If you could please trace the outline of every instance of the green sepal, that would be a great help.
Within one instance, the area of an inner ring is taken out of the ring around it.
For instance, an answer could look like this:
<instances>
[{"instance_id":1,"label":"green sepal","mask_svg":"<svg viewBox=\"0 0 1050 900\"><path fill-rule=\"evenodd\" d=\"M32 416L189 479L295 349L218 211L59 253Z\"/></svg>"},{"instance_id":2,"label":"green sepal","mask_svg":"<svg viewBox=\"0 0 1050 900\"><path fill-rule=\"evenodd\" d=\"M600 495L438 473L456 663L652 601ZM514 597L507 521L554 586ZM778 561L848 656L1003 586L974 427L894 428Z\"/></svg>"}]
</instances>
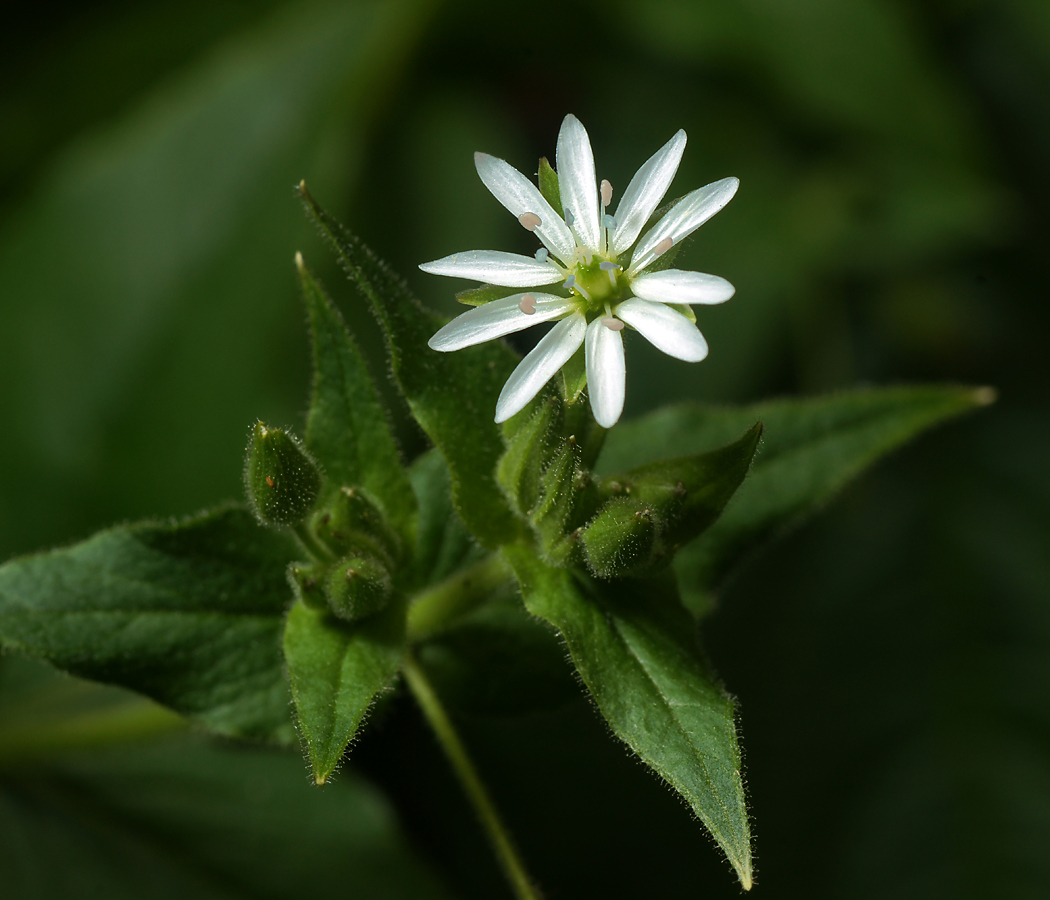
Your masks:
<instances>
[{"instance_id":1,"label":"green sepal","mask_svg":"<svg viewBox=\"0 0 1050 900\"><path fill-rule=\"evenodd\" d=\"M587 385L585 362L585 351L582 345L560 370L560 382L562 398L566 404L573 405L579 402Z\"/></svg>"},{"instance_id":2,"label":"green sepal","mask_svg":"<svg viewBox=\"0 0 1050 900\"><path fill-rule=\"evenodd\" d=\"M575 437L563 438L556 446L551 456L551 460L540 480L540 499L530 516L530 521L539 540L541 552L548 561L556 565L566 564L576 544L575 521L578 504L592 485L589 475L582 470L582 449Z\"/></svg>"},{"instance_id":3,"label":"green sepal","mask_svg":"<svg viewBox=\"0 0 1050 900\"><path fill-rule=\"evenodd\" d=\"M326 593L332 612L341 619L348 622L355 622L376 614L386 607L392 595L391 577L388 568L375 557L360 555L345 558L331 568L326 584Z\"/></svg>"},{"instance_id":4,"label":"green sepal","mask_svg":"<svg viewBox=\"0 0 1050 900\"><path fill-rule=\"evenodd\" d=\"M588 567L597 577L610 578L637 575L656 570L670 562L679 548L692 540L713 523L747 475L762 432L762 424L755 424L739 441L715 451L651 463L603 482L598 490L616 494L582 531L580 541Z\"/></svg>"},{"instance_id":5,"label":"green sepal","mask_svg":"<svg viewBox=\"0 0 1050 900\"><path fill-rule=\"evenodd\" d=\"M455 298L461 304L473 307L480 306L510 296L514 293L514 289L496 285L485 284L456 293Z\"/></svg>"},{"instance_id":6,"label":"green sepal","mask_svg":"<svg viewBox=\"0 0 1050 900\"><path fill-rule=\"evenodd\" d=\"M550 395L543 395L543 400L524 423L515 422L504 429L507 440L507 448L499 463L497 470L497 480L512 504L521 515L529 515L539 498L541 476L549 455L549 432L558 415L559 399Z\"/></svg>"},{"instance_id":7,"label":"green sepal","mask_svg":"<svg viewBox=\"0 0 1050 900\"><path fill-rule=\"evenodd\" d=\"M678 312L695 325L697 320L695 311L691 305L685 304L666 304L672 309Z\"/></svg>"},{"instance_id":8,"label":"green sepal","mask_svg":"<svg viewBox=\"0 0 1050 900\"><path fill-rule=\"evenodd\" d=\"M538 184L541 194L548 202L558 215L564 218L564 212L561 199L559 178L556 172L550 164L546 157L542 157L539 161L538 174Z\"/></svg>"},{"instance_id":9,"label":"green sepal","mask_svg":"<svg viewBox=\"0 0 1050 900\"><path fill-rule=\"evenodd\" d=\"M405 650L405 602L398 598L379 614L353 624L343 622L330 613L312 609L302 603L296 603L288 614L283 639L283 646L299 727L317 784L323 784L336 768L378 693L389 687L399 670Z\"/></svg>"},{"instance_id":10,"label":"green sepal","mask_svg":"<svg viewBox=\"0 0 1050 900\"><path fill-rule=\"evenodd\" d=\"M328 501L311 516L310 527L312 534L339 558L355 551L380 554L388 567L394 567L402 555L402 546L399 537L387 523L381 509L361 489L344 486L330 494Z\"/></svg>"},{"instance_id":11,"label":"green sepal","mask_svg":"<svg viewBox=\"0 0 1050 900\"><path fill-rule=\"evenodd\" d=\"M248 498L259 520L264 523L288 525L297 523L303 519L315 503L320 489L321 477L316 465L294 436L282 429L268 427L260 421L254 426L245 464L244 479Z\"/></svg>"},{"instance_id":12,"label":"green sepal","mask_svg":"<svg viewBox=\"0 0 1050 900\"><path fill-rule=\"evenodd\" d=\"M520 536L521 526L495 481L495 470L504 448L499 428L494 421L496 399L519 359L504 343L494 341L452 353L439 353L428 348L428 340L445 321L419 303L403 282L356 237L318 206L302 183L298 187L307 211L333 246L345 270L368 301L385 334L393 374L418 424L440 450L448 466L456 510L479 542L492 549Z\"/></svg>"},{"instance_id":13,"label":"green sepal","mask_svg":"<svg viewBox=\"0 0 1050 900\"><path fill-rule=\"evenodd\" d=\"M109 529L71 547L9 561L0 567L0 644L45 659L58 668L77 676L133 689L196 721L208 731L226 735L287 742L293 738L280 647L281 622L291 595L285 571L301 552L293 538L282 531L263 527L244 507L227 507L176 522L151 522Z\"/></svg>"},{"instance_id":14,"label":"green sepal","mask_svg":"<svg viewBox=\"0 0 1050 900\"><path fill-rule=\"evenodd\" d=\"M297 562L291 564L288 568L288 579L295 597L310 607L317 610L328 610L328 600L325 588L328 566L321 564L306 564Z\"/></svg>"},{"instance_id":15,"label":"green sepal","mask_svg":"<svg viewBox=\"0 0 1050 900\"><path fill-rule=\"evenodd\" d=\"M387 520L407 542L413 540L416 514L415 498L383 407L360 351L350 334L341 315L297 254L296 260L311 332L314 371L311 404L307 420L305 446L324 466L327 477L323 490L323 502L344 485L360 485L381 508Z\"/></svg>"},{"instance_id":16,"label":"green sepal","mask_svg":"<svg viewBox=\"0 0 1050 900\"><path fill-rule=\"evenodd\" d=\"M753 880L750 830L741 773L741 757L736 733L735 704L710 669L698 641L695 624L679 602L670 573L657 579L596 582L578 577L571 569L550 567L528 549L516 545L503 551L518 577L526 609L560 631L579 674L613 732L683 797L729 858L743 887L750 890Z\"/></svg>"}]
</instances>

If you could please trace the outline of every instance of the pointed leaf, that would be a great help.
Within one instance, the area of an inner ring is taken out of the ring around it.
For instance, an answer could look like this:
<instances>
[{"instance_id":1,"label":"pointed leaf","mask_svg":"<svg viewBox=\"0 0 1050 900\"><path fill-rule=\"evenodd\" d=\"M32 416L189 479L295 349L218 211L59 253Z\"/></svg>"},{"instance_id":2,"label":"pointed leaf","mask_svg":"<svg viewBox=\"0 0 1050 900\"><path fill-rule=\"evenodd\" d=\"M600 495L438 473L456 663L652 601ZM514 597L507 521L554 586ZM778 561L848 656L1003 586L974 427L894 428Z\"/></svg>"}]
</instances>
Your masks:
<instances>
[{"instance_id":1,"label":"pointed leaf","mask_svg":"<svg viewBox=\"0 0 1050 900\"><path fill-rule=\"evenodd\" d=\"M198 515L178 523L147 523L110 529L74 546L8 562L0 568L0 641L4 646L38 656L73 674L134 689L222 734L291 741L292 734L280 648L281 619L292 595L284 571L300 551L288 536L260 527L248 510L232 507Z\"/></svg>"},{"instance_id":2,"label":"pointed leaf","mask_svg":"<svg viewBox=\"0 0 1050 900\"><path fill-rule=\"evenodd\" d=\"M750 475L716 524L676 558L676 569L692 593L687 598L691 606L702 602L702 592L717 586L747 552L821 508L845 485L886 454L936 424L990 402L995 396L988 390L954 386L925 386L856 390L823 397L781 400L737 408L709 408L687 405L664 409L618 427L609 436L598 468L606 472L650 460L656 447L661 454L701 450L719 445L759 418L765 425L763 441Z\"/></svg>"},{"instance_id":3,"label":"pointed leaf","mask_svg":"<svg viewBox=\"0 0 1050 900\"><path fill-rule=\"evenodd\" d=\"M319 784L324 783L337 766L377 694L388 687L399 670L405 646L405 609L403 600L395 600L385 611L370 618L351 625L297 601L287 618L283 644L300 730L305 740L315 780Z\"/></svg>"},{"instance_id":4,"label":"pointed leaf","mask_svg":"<svg viewBox=\"0 0 1050 900\"><path fill-rule=\"evenodd\" d=\"M326 489L329 493L343 486L365 488L369 495L380 503L389 520L409 540L414 527L415 498L383 408L360 351L349 333L341 315L303 263L300 255L296 257L312 335L314 370L313 390L305 441L307 447L323 465L328 479Z\"/></svg>"},{"instance_id":5,"label":"pointed leaf","mask_svg":"<svg viewBox=\"0 0 1050 900\"><path fill-rule=\"evenodd\" d=\"M440 353L430 350L426 342L445 322L420 304L401 279L392 273L362 242L319 207L303 186L299 187L307 209L335 249L344 268L371 305L386 335L393 373L417 421L445 457L450 474L455 505L466 525L483 545L495 548L520 534L520 526L495 482L495 468L504 450L500 432L493 419L499 391L518 361L514 352L499 342L491 342L452 353Z\"/></svg>"},{"instance_id":6,"label":"pointed leaf","mask_svg":"<svg viewBox=\"0 0 1050 900\"><path fill-rule=\"evenodd\" d=\"M559 629L568 646L574 665L615 734L624 741L687 801L729 858L746 890L752 885L750 833L740 769L741 763L734 718L735 704L710 671L699 648L695 625L683 609L666 581L626 581L613 584L585 583L565 569L550 568L519 546L503 550L518 576L527 609Z\"/></svg>"}]
</instances>

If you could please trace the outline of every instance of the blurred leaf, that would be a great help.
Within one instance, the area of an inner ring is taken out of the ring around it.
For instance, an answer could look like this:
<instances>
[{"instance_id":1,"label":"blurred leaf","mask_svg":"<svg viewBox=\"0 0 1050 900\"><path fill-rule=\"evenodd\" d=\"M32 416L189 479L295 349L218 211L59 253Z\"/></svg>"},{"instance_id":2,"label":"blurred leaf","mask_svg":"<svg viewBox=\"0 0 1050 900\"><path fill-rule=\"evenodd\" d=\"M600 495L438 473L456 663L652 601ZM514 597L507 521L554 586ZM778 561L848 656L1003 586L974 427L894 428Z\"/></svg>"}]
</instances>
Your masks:
<instances>
[{"instance_id":1,"label":"blurred leaf","mask_svg":"<svg viewBox=\"0 0 1050 900\"><path fill-rule=\"evenodd\" d=\"M316 784L324 783L340 763L344 751L356 733L376 694L389 686L400 667L405 645L405 610L403 601L395 601L384 611L354 624L341 621L326 611L312 609L300 601L292 607L286 622L283 643L299 726L306 743Z\"/></svg>"},{"instance_id":2,"label":"blurred leaf","mask_svg":"<svg viewBox=\"0 0 1050 900\"><path fill-rule=\"evenodd\" d=\"M262 528L246 510L230 507L170 524L148 523L110 529L72 547L8 562L0 568L0 644L46 659L58 667L83 677L132 688L222 734L287 741L293 737L280 649L281 619L292 595L284 571L299 550L287 536Z\"/></svg>"},{"instance_id":3,"label":"blurred leaf","mask_svg":"<svg viewBox=\"0 0 1050 900\"><path fill-rule=\"evenodd\" d=\"M230 900L344 893L381 900L448 897L447 893L410 850L385 799L350 771L324 790L314 789L303 780L301 760L292 755L210 745L192 736L132 749L128 748L65 758L46 767L23 768L0 775L0 863L5 891L14 897L55 898L199 898Z\"/></svg>"},{"instance_id":4,"label":"blurred leaf","mask_svg":"<svg viewBox=\"0 0 1050 900\"><path fill-rule=\"evenodd\" d=\"M488 604L457 621L453 627L419 645L414 652L418 661L444 702L458 711L481 716L515 716L558 707L579 696L579 688L566 661L563 647L550 627L526 612L515 596Z\"/></svg>"},{"instance_id":5,"label":"blurred leaf","mask_svg":"<svg viewBox=\"0 0 1050 900\"><path fill-rule=\"evenodd\" d=\"M695 627L666 581L633 581L583 584L567 570L550 568L519 547L504 550L518 576L527 610L556 626L568 645L575 666L613 731L682 796L725 852L745 889L752 887L750 831L741 777L741 762L734 721L734 703L714 677L701 653Z\"/></svg>"},{"instance_id":6,"label":"blurred leaf","mask_svg":"<svg viewBox=\"0 0 1050 900\"><path fill-rule=\"evenodd\" d=\"M494 473L503 448L500 430L493 420L496 398L516 362L514 353L500 342L491 342L454 353L438 353L427 347L427 341L444 322L435 314L425 309L408 291L407 286L358 239L318 206L302 184L300 189L308 211L336 251L346 271L373 308L386 334L393 373L417 421L445 457L451 478L454 503L463 521L484 546L494 548L513 539L521 530L496 483Z\"/></svg>"},{"instance_id":7,"label":"blurred leaf","mask_svg":"<svg viewBox=\"0 0 1050 900\"><path fill-rule=\"evenodd\" d=\"M687 605L699 610L707 603L704 592L717 586L745 554L823 506L846 484L887 453L940 422L990 402L994 396L989 390L944 385L858 390L816 398L780 400L737 408L672 407L624 424L610 432L599 466L604 472L651 458L655 447L661 454L716 446L759 418L765 425L763 441L749 476L715 525L677 557L676 564Z\"/></svg>"},{"instance_id":8,"label":"blurred leaf","mask_svg":"<svg viewBox=\"0 0 1050 900\"><path fill-rule=\"evenodd\" d=\"M391 433L385 410L381 404L361 354L339 313L299 257L299 270L313 338L314 384L305 442L324 467L327 478L326 489L329 493L343 486L362 487L383 506L383 510L405 539L413 538L416 503L411 484L401 464L399 452Z\"/></svg>"},{"instance_id":9,"label":"blurred leaf","mask_svg":"<svg viewBox=\"0 0 1050 900\"><path fill-rule=\"evenodd\" d=\"M298 323L291 255L298 236L310 237L291 203L288 189L306 173L334 189L355 174L353 145L363 139L375 94L398 68L418 31L426 3L310 2L284 7L209 51L145 95L121 116L83 134L49 165L34 193L6 223L0 246L0 284L6 301L0 308L0 380L21 389L0 394L0 412L14 435L0 450L0 543L25 549L122 517L191 509L237 491L245 432L251 418L293 416L301 405L297 383L287 376L301 367L285 336Z\"/></svg>"}]
</instances>

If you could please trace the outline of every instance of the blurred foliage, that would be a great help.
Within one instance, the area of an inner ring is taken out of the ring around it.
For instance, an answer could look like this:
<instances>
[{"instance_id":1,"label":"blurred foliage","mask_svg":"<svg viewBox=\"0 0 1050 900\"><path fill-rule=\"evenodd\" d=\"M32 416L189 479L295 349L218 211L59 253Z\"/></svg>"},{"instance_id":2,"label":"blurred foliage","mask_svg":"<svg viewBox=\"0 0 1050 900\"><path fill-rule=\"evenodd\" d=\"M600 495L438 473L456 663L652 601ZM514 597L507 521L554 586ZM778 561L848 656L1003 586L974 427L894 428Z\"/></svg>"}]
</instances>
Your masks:
<instances>
[{"instance_id":1,"label":"blurred foliage","mask_svg":"<svg viewBox=\"0 0 1050 900\"><path fill-rule=\"evenodd\" d=\"M110 3L31 4L14 14L0 83L0 385L0 551L5 556L83 537L117 520L185 513L240 493L240 456L255 419L302 428L309 361L292 257L299 248L333 290L340 283L291 192L301 177L441 313L455 310L452 288L415 270L417 262L472 247L529 249L527 238L477 181L470 153L483 148L532 173L570 110L589 127L601 176L621 190L636 166L680 126L691 136L673 195L732 173L743 181L739 197L684 249L680 264L729 277L739 292L729 304L699 311L712 357L691 367L631 342L627 414L635 416L669 400L742 401L877 382L947 380L996 385L1002 398L993 410L925 439L728 585L708 623L707 645L741 701L760 890L797 897L1042 897L1050 871L1050 488L1044 464L1048 417L1045 279L1039 259L1050 238L1050 7L1042 0L799 0L571 2L547 13L533 4L465 2ZM464 718L467 738L539 880L567 896L726 896L733 888L682 809L576 702L566 709L510 719ZM414 843L465 897L500 897L500 876L454 783L409 703L377 716L354 761L393 798ZM63 777L107 796L127 795L112 772L148 772L169 751L121 749L116 764L62 756ZM107 830L106 853L68 853L69 865L146 866L134 834L111 829L113 801L77 807L77 817ZM300 760L267 755L256 776L271 791L309 790ZM343 307L372 364L378 363L376 331L361 303ZM203 774L239 768L234 750L187 749ZM153 811L180 835L214 827L230 809L191 825L182 813ZM425 445L404 417L397 431L410 457ZM409 770L393 747L414 745L424 757ZM239 895L269 896L253 881Z\"/></svg>"}]
</instances>

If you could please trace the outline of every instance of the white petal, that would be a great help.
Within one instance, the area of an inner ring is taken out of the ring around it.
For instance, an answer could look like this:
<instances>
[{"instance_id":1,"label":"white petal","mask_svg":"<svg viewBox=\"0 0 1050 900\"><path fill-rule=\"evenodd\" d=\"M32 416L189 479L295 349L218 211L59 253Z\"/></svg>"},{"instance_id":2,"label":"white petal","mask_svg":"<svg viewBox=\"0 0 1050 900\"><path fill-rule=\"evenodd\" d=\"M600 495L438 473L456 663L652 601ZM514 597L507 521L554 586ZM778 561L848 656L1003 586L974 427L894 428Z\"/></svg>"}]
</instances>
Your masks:
<instances>
[{"instance_id":1,"label":"white petal","mask_svg":"<svg viewBox=\"0 0 1050 900\"><path fill-rule=\"evenodd\" d=\"M698 272L670 269L662 271L641 274L631 280L632 289L636 296L648 300L665 303L684 304L718 304L731 298L735 292L733 285L722 277Z\"/></svg>"},{"instance_id":2,"label":"white petal","mask_svg":"<svg viewBox=\"0 0 1050 900\"><path fill-rule=\"evenodd\" d=\"M475 280L501 286L530 287L551 284L564 279L563 273L551 263L540 261L534 258L508 252L480 250L457 253L435 261L420 264L419 268L427 273Z\"/></svg>"},{"instance_id":3,"label":"white petal","mask_svg":"<svg viewBox=\"0 0 1050 900\"><path fill-rule=\"evenodd\" d=\"M577 300L544 293L518 294L487 303L461 314L435 333L428 342L429 348L443 352L454 351L523 330L535 324L562 317L575 309L578 304ZM521 309L520 304L524 296L531 296L534 300L535 313L529 315Z\"/></svg>"},{"instance_id":4,"label":"white petal","mask_svg":"<svg viewBox=\"0 0 1050 900\"><path fill-rule=\"evenodd\" d=\"M559 322L518 365L507 381L497 401L495 420L498 424L505 421L525 407L571 357L583 342L587 328L585 316L577 312Z\"/></svg>"},{"instance_id":5,"label":"white petal","mask_svg":"<svg viewBox=\"0 0 1050 900\"><path fill-rule=\"evenodd\" d=\"M636 272L652 261L646 258L657 245L667 237L674 243L678 243L723 208L735 194L739 185L739 179L731 177L704 186L683 197L640 241L633 254L632 267Z\"/></svg>"},{"instance_id":6,"label":"white petal","mask_svg":"<svg viewBox=\"0 0 1050 900\"><path fill-rule=\"evenodd\" d=\"M603 324L603 316L592 321L587 330L585 354L586 375L591 407L596 420L603 428L611 428L619 419L623 409L625 396L625 367L623 345L620 331L611 330Z\"/></svg>"},{"instance_id":7,"label":"white petal","mask_svg":"<svg viewBox=\"0 0 1050 900\"><path fill-rule=\"evenodd\" d=\"M708 349L706 341L695 325L678 312L663 304L632 298L613 308L614 315L633 327L661 351L673 357L689 362L697 362L707 357Z\"/></svg>"},{"instance_id":8,"label":"white petal","mask_svg":"<svg viewBox=\"0 0 1050 900\"><path fill-rule=\"evenodd\" d=\"M572 263L575 251L575 241L564 221L553 209L532 182L516 169L504 160L480 152L475 154L475 165L481 180L501 204L517 218L526 213L532 212L539 217L541 223L534 231L550 252L566 263Z\"/></svg>"},{"instance_id":9,"label":"white petal","mask_svg":"<svg viewBox=\"0 0 1050 900\"><path fill-rule=\"evenodd\" d=\"M624 192L614 214L616 226L610 238L610 252L616 256L629 248L635 241L646 222L660 203L674 177L686 145L687 136L685 130L679 130L667 143L639 168Z\"/></svg>"},{"instance_id":10,"label":"white petal","mask_svg":"<svg viewBox=\"0 0 1050 900\"><path fill-rule=\"evenodd\" d=\"M556 150L556 166L563 209L572 213L575 220L575 228L582 241L593 251L599 250L599 213L597 184L594 160L589 138L585 129L576 117L570 114L565 117L559 133Z\"/></svg>"}]
</instances>

